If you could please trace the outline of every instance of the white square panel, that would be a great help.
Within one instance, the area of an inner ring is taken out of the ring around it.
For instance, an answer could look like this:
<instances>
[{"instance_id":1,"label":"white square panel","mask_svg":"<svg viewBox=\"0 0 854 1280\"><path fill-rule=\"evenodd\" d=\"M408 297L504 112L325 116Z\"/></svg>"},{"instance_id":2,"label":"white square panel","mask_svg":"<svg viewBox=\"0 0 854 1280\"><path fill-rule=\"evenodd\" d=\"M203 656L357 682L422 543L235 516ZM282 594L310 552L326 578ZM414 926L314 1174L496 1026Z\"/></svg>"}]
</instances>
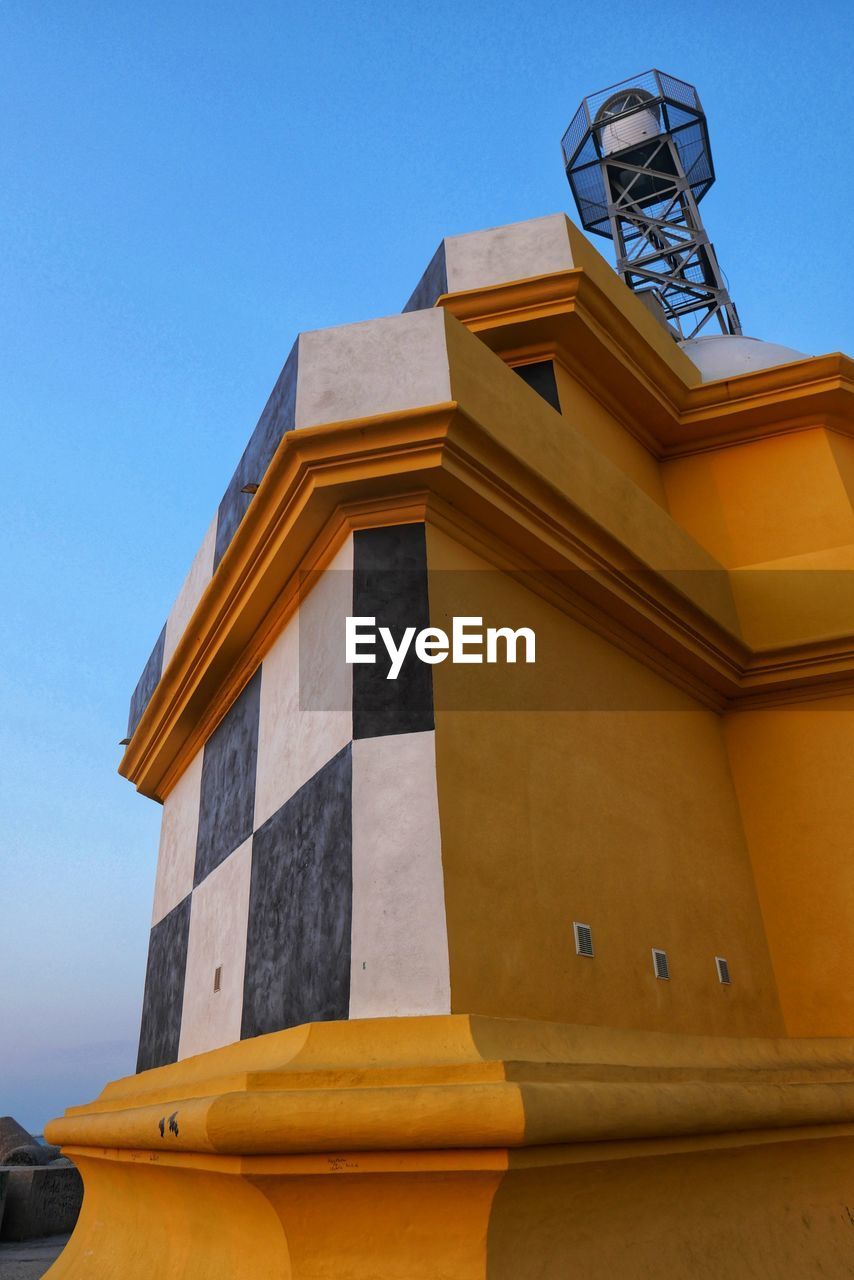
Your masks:
<instances>
[{"instance_id":1,"label":"white square panel","mask_svg":"<svg viewBox=\"0 0 854 1280\"><path fill-rule=\"evenodd\" d=\"M251 836L223 862L194 890L192 899L179 1050L180 1059L240 1040L243 1002L243 989L250 889L252 841Z\"/></svg>"},{"instance_id":2,"label":"white square panel","mask_svg":"<svg viewBox=\"0 0 854 1280\"><path fill-rule=\"evenodd\" d=\"M258 828L349 741L352 735L352 668L345 664L345 617L352 612L353 539L351 535L316 580L263 660L256 777L254 830Z\"/></svg>"},{"instance_id":3,"label":"white square panel","mask_svg":"<svg viewBox=\"0 0 854 1280\"><path fill-rule=\"evenodd\" d=\"M156 924L192 891L193 885L198 827L203 749L200 749L164 802L155 886L152 925Z\"/></svg>"},{"instance_id":4,"label":"white square panel","mask_svg":"<svg viewBox=\"0 0 854 1280\"><path fill-rule=\"evenodd\" d=\"M448 237L445 242L448 289L451 293L484 287L568 270L575 266L569 236L567 218L562 214L554 214L495 228Z\"/></svg>"},{"instance_id":5,"label":"white square panel","mask_svg":"<svg viewBox=\"0 0 854 1280\"><path fill-rule=\"evenodd\" d=\"M422 406L445 403L452 398L445 332L446 316L441 308L402 314L300 334L295 420L297 428L372 416Z\"/></svg>"},{"instance_id":6,"label":"white square panel","mask_svg":"<svg viewBox=\"0 0 854 1280\"><path fill-rule=\"evenodd\" d=\"M188 623L212 577L216 536L217 519L214 518L192 563L189 572L174 603L167 619L164 644L163 669L164 671L186 628Z\"/></svg>"},{"instance_id":7,"label":"white square panel","mask_svg":"<svg viewBox=\"0 0 854 1280\"><path fill-rule=\"evenodd\" d=\"M352 816L353 824L350 1017L354 1018L450 1013L450 978L435 762L435 733L431 731L362 739L353 742Z\"/></svg>"}]
</instances>

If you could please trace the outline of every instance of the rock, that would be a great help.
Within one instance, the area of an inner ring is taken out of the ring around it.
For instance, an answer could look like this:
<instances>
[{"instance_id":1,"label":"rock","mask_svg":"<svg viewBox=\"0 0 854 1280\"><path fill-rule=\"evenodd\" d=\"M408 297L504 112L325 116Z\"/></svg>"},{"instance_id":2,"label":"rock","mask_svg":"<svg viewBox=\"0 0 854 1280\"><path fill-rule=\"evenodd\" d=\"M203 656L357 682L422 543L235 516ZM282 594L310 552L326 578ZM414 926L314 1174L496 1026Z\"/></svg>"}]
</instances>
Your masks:
<instances>
[{"instance_id":1,"label":"rock","mask_svg":"<svg viewBox=\"0 0 854 1280\"><path fill-rule=\"evenodd\" d=\"M27 1131L11 1116L2 1116L0 1120L0 1164L7 1164L7 1157L14 1149L36 1145L34 1137Z\"/></svg>"},{"instance_id":2,"label":"rock","mask_svg":"<svg viewBox=\"0 0 854 1280\"><path fill-rule=\"evenodd\" d=\"M11 1116L0 1117L0 1164L33 1166L46 1165L59 1156L59 1148L41 1144Z\"/></svg>"},{"instance_id":3,"label":"rock","mask_svg":"<svg viewBox=\"0 0 854 1280\"><path fill-rule=\"evenodd\" d=\"M34 1143L11 1149L5 1156L4 1163L9 1166L37 1166L49 1164L55 1156L56 1149L52 1148L48 1149L44 1148L38 1143Z\"/></svg>"},{"instance_id":4,"label":"rock","mask_svg":"<svg viewBox=\"0 0 854 1280\"><path fill-rule=\"evenodd\" d=\"M74 1167L53 1166L12 1166L0 1171L7 1175L5 1208L0 1226L0 1239L17 1241L71 1232L76 1222L82 1201L83 1185L78 1170Z\"/></svg>"}]
</instances>

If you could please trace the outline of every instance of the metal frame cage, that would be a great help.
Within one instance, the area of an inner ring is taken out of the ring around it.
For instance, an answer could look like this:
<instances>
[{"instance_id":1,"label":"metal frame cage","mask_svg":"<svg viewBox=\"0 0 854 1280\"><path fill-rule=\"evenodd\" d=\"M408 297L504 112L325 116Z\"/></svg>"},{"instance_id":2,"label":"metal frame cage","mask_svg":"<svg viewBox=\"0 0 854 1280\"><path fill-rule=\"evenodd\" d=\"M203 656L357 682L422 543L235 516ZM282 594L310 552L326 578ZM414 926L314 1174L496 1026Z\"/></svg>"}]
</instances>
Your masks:
<instances>
[{"instance_id":1,"label":"metal frame cage","mask_svg":"<svg viewBox=\"0 0 854 1280\"><path fill-rule=\"evenodd\" d=\"M561 144L566 173L585 230L614 241L618 271L632 290L654 294L675 337L683 340L697 335L713 318L724 334L740 334L741 326L724 277L698 211L698 204L715 180L706 118L694 87L655 68L585 97L564 135Z\"/></svg>"},{"instance_id":2,"label":"metal frame cage","mask_svg":"<svg viewBox=\"0 0 854 1280\"><path fill-rule=\"evenodd\" d=\"M658 114L662 133L673 137L685 175L697 201L701 200L715 180L707 123L696 89L690 84L654 69L590 95L583 100L561 140L566 173L585 229L610 239L611 234L607 194L601 164L608 154L602 144L604 129L637 113L637 104L602 119L601 110L619 95L641 90L648 94L643 107Z\"/></svg>"}]
</instances>

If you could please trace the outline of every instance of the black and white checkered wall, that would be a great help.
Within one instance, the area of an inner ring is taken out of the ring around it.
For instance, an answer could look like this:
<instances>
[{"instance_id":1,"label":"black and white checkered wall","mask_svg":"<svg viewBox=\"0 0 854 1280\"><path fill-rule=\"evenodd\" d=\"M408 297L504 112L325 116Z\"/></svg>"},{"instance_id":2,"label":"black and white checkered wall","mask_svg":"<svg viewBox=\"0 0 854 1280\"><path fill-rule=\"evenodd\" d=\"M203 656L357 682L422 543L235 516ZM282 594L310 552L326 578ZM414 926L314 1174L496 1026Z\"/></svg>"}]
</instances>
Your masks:
<instances>
[{"instance_id":1,"label":"black and white checkered wall","mask_svg":"<svg viewBox=\"0 0 854 1280\"><path fill-rule=\"evenodd\" d=\"M422 523L356 531L301 603L261 665L165 801L137 1070L143 1070L227 1043L312 1020L448 1012L450 999L436 780L431 669L411 656L397 680L386 680L387 662L344 668L343 615L372 616L398 636L404 626L428 626L425 530Z\"/></svg>"}]
</instances>

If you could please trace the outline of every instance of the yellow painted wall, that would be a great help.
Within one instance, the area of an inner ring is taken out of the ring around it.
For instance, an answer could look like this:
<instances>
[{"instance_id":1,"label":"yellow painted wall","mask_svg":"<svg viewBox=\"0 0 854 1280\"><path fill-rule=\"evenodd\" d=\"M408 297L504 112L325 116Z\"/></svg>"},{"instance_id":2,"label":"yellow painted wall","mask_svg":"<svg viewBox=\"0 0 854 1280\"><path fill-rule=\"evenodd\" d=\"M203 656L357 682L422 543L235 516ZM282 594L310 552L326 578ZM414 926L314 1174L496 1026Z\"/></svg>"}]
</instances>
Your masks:
<instances>
[{"instance_id":1,"label":"yellow painted wall","mask_svg":"<svg viewBox=\"0 0 854 1280\"><path fill-rule=\"evenodd\" d=\"M850 501L854 504L854 439L835 431L828 431L828 440Z\"/></svg>"},{"instance_id":2,"label":"yellow painted wall","mask_svg":"<svg viewBox=\"0 0 854 1280\"><path fill-rule=\"evenodd\" d=\"M555 361L555 374L562 413L571 429L578 430L663 508L667 509L667 499L658 463L648 449L614 418L613 414L574 378L559 362Z\"/></svg>"},{"instance_id":3,"label":"yellow painted wall","mask_svg":"<svg viewBox=\"0 0 854 1280\"><path fill-rule=\"evenodd\" d=\"M346 1175L347 1165L357 1170L359 1160L344 1161L345 1177L311 1176L300 1178L255 1177L251 1181L267 1195L282 1223L293 1276L314 1280L365 1280L376 1275L396 1280L485 1280L486 1239L491 1204L502 1175L500 1170L405 1174L392 1169L387 1176Z\"/></svg>"},{"instance_id":4,"label":"yellow painted wall","mask_svg":"<svg viewBox=\"0 0 854 1280\"><path fill-rule=\"evenodd\" d=\"M53 1280L147 1280L154 1276L209 1280L252 1280L274 1276L289 1280L559 1280L582 1275L593 1280L722 1280L780 1280L797 1277L850 1275L854 1204L854 1140L848 1126L837 1131L796 1130L789 1135L748 1135L691 1139L690 1145L610 1142L521 1150L359 1153L297 1157L304 1169L275 1156L263 1162L192 1154L179 1162L152 1150L73 1150L87 1186L82 1213L73 1237L49 1273Z\"/></svg>"},{"instance_id":5,"label":"yellow painted wall","mask_svg":"<svg viewBox=\"0 0 854 1280\"><path fill-rule=\"evenodd\" d=\"M669 460L662 464L662 473L671 515L714 557L729 567L755 564L854 543L854 521L850 493L840 468L840 449L832 447L829 433L821 427ZM854 460L848 468L854 475Z\"/></svg>"},{"instance_id":6,"label":"yellow painted wall","mask_svg":"<svg viewBox=\"0 0 854 1280\"><path fill-rule=\"evenodd\" d=\"M738 713L726 717L725 728L736 786L755 871L788 1034L854 1036L854 986L850 977L854 944L854 696L792 707Z\"/></svg>"},{"instance_id":7,"label":"yellow painted wall","mask_svg":"<svg viewBox=\"0 0 854 1280\"><path fill-rule=\"evenodd\" d=\"M854 1228L854 1141L850 1137L700 1151L691 1153L515 1170L511 1166L493 1202L487 1250L486 1280L559 1280L580 1275L592 1280L690 1276L690 1280L792 1280L798 1277L851 1275Z\"/></svg>"},{"instance_id":8,"label":"yellow painted wall","mask_svg":"<svg viewBox=\"0 0 854 1280\"><path fill-rule=\"evenodd\" d=\"M511 453L551 487L585 519L630 549L640 564L678 575L680 590L725 627L737 633L740 626L727 575L720 563L630 475L626 465L607 455L600 442L588 437L577 425L556 414L520 377L498 363L460 322L446 314L446 334L451 365L451 392L497 445Z\"/></svg>"},{"instance_id":9,"label":"yellow painted wall","mask_svg":"<svg viewBox=\"0 0 854 1280\"><path fill-rule=\"evenodd\" d=\"M743 639L755 649L825 640L829 637L847 637L854 628L854 543L844 546L785 558L730 571L730 581Z\"/></svg>"},{"instance_id":10,"label":"yellow painted wall","mask_svg":"<svg viewBox=\"0 0 854 1280\"><path fill-rule=\"evenodd\" d=\"M498 686L507 691L509 667L435 666L437 764L453 1010L641 1028L734 1035L777 1035L783 1026L719 718L510 577L495 571L445 533L428 524L431 619L448 628L451 614L483 615L488 625L533 626L539 642L536 666L518 668L518 706L542 710L454 710L462 706L497 706ZM575 956L572 920L592 925L597 955L593 961ZM669 983L654 978L650 948L667 949L673 977ZM728 989L718 983L714 955L728 958L735 981Z\"/></svg>"}]
</instances>

